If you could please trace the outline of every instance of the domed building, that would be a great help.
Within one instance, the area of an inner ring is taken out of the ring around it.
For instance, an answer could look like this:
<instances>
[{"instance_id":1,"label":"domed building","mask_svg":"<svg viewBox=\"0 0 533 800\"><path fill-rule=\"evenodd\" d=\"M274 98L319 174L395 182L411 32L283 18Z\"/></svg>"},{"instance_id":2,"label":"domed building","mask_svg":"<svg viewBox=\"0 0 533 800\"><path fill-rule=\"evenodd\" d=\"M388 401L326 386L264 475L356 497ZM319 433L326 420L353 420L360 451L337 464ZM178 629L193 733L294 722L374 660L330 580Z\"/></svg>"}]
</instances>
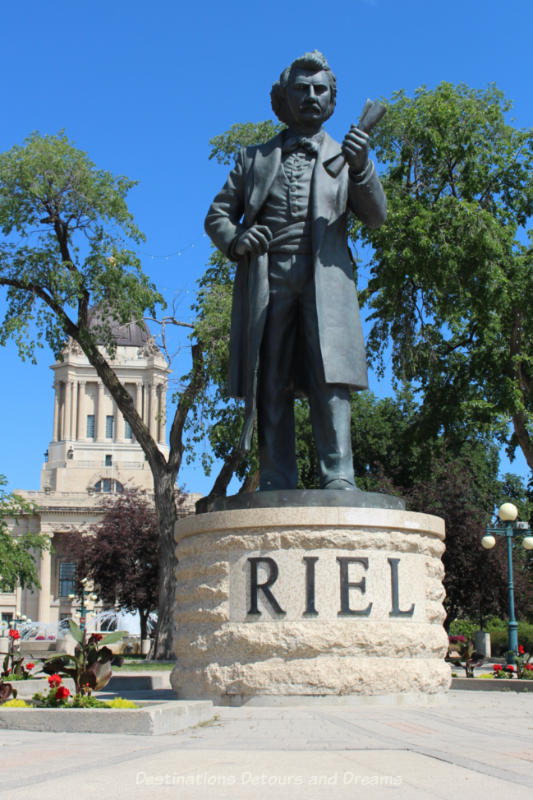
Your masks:
<instances>
[{"instance_id":1,"label":"domed building","mask_svg":"<svg viewBox=\"0 0 533 800\"><path fill-rule=\"evenodd\" d=\"M152 473L143 451L136 441L130 426L77 343L69 339L63 352L63 360L52 364L54 397L52 435L41 471L40 491L15 490L18 494L35 504L37 512L19 521L19 526L44 533L51 538L52 551L41 554L39 566L41 590L35 593L18 588L12 593L0 593L0 613L4 626L15 617L23 615L44 624L52 624L72 615L72 602L69 596L74 590L75 565L67 555L66 538L71 530L83 530L98 520L101 515L98 507L103 495L121 492L128 488L138 488L153 492ZM169 368L147 327L133 322L123 326L111 320L109 324L116 349L112 358L106 353L108 361L131 396L136 409L166 456L166 397ZM90 325L97 333L102 319L98 307L90 312ZM190 495L190 501L180 508L180 513L190 513L198 496Z\"/></svg>"},{"instance_id":2,"label":"domed building","mask_svg":"<svg viewBox=\"0 0 533 800\"><path fill-rule=\"evenodd\" d=\"M151 471L140 446L136 443L130 426L119 411L114 401L77 343L69 339L63 355L64 360L53 363L55 397L54 404L53 435L46 454L41 476L41 490L45 492L71 492L94 493L121 491L125 486L134 486L150 491L153 487ZM124 325L110 322L111 331L116 347L116 352L110 362L118 377L132 397L136 409L164 453L168 455L165 443L167 383L169 368L146 325L140 326L134 322ZM89 319L91 327L97 331L102 319L97 308L91 312Z\"/></svg>"}]
</instances>

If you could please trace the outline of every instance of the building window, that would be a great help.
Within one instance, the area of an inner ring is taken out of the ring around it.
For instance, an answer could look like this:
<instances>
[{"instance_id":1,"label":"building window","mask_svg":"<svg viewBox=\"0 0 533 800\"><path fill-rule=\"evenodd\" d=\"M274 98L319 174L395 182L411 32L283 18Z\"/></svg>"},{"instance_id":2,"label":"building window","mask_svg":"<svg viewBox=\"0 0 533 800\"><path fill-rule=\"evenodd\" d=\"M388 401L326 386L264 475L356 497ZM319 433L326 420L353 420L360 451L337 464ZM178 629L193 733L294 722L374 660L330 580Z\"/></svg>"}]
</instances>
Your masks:
<instances>
[{"instance_id":1,"label":"building window","mask_svg":"<svg viewBox=\"0 0 533 800\"><path fill-rule=\"evenodd\" d=\"M106 454L105 457L105 466L108 467L112 466L112 455L110 454Z\"/></svg>"},{"instance_id":2,"label":"building window","mask_svg":"<svg viewBox=\"0 0 533 800\"><path fill-rule=\"evenodd\" d=\"M87 415L87 423L86 434L87 438L94 438L95 434L95 415Z\"/></svg>"},{"instance_id":3,"label":"building window","mask_svg":"<svg viewBox=\"0 0 533 800\"><path fill-rule=\"evenodd\" d=\"M58 594L61 599L75 593L75 578L76 566L75 562L60 562L59 569L59 589Z\"/></svg>"},{"instance_id":4,"label":"building window","mask_svg":"<svg viewBox=\"0 0 533 800\"><path fill-rule=\"evenodd\" d=\"M106 438L108 438L112 439L114 434L114 416L112 415L107 415L106 418Z\"/></svg>"},{"instance_id":5,"label":"building window","mask_svg":"<svg viewBox=\"0 0 533 800\"><path fill-rule=\"evenodd\" d=\"M129 439L132 440L133 438L133 434L132 429L130 424L126 419L125 422L125 439Z\"/></svg>"},{"instance_id":6,"label":"building window","mask_svg":"<svg viewBox=\"0 0 533 800\"><path fill-rule=\"evenodd\" d=\"M107 478L103 478L95 484L94 491L98 493L122 493L124 489L123 485L118 481L114 479Z\"/></svg>"}]
</instances>

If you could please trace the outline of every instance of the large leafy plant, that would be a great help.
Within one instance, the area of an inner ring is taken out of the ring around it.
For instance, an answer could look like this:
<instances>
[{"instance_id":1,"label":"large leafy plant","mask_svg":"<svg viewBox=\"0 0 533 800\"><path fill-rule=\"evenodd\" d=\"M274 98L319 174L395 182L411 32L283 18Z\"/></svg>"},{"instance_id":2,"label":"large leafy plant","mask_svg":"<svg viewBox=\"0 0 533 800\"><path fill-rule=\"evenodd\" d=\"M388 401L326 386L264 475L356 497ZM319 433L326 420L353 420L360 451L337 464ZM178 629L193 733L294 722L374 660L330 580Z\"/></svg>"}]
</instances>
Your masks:
<instances>
[{"instance_id":1,"label":"large leafy plant","mask_svg":"<svg viewBox=\"0 0 533 800\"><path fill-rule=\"evenodd\" d=\"M62 654L46 660L43 665L43 670L46 674L72 678L75 684L76 695L91 695L93 690L100 690L106 686L112 676L111 663L115 656L107 645L111 644L123 638L127 633L123 631L118 631L108 634L93 633L88 636L86 630L82 630L73 620L69 620L70 631L77 644L73 654Z\"/></svg>"}]
</instances>

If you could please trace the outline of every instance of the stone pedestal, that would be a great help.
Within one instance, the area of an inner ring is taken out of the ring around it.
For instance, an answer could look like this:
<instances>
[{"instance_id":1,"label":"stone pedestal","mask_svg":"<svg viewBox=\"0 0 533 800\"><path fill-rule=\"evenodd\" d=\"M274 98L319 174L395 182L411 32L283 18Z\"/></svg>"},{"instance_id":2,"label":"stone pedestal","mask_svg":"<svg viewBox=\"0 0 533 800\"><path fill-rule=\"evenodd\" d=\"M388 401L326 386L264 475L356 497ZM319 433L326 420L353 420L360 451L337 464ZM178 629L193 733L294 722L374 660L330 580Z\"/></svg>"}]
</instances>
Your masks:
<instances>
[{"instance_id":1,"label":"stone pedestal","mask_svg":"<svg viewBox=\"0 0 533 800\"><path fill-rule=\"evenodd\" d=\"M323 507L287 507L217 511L181 519L176 526L178 564L175 620L177 662L170 681L179 698L210 699L219 704L235 705L248 702L279 702L284 698L327 698L377 696L435 695L448 689L451 671L444 660L448 641L443 626L443 577L444 523L439 517L381 508Z\"/></svg>"}]
</instances>

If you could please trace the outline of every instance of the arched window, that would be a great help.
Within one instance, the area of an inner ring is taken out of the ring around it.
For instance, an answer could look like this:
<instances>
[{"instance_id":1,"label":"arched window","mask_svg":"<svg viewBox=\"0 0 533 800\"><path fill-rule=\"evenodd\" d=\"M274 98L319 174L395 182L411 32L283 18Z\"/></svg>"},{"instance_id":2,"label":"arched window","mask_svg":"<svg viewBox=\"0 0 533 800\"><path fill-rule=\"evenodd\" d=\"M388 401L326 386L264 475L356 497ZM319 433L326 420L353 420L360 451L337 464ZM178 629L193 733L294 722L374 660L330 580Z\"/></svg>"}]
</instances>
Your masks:
<instances>
[{"instance_id":1,"label":"arched window","mask_svg":"<svg viewBox=\"0 0 533 800\"><path fill-rule=\"evenodd\" d=\"M109 478L103 478L97 482L94 486L94 491L98 493L122 493L124 490L124 486L117 480Z\"/></svg>"}]
</instances>

